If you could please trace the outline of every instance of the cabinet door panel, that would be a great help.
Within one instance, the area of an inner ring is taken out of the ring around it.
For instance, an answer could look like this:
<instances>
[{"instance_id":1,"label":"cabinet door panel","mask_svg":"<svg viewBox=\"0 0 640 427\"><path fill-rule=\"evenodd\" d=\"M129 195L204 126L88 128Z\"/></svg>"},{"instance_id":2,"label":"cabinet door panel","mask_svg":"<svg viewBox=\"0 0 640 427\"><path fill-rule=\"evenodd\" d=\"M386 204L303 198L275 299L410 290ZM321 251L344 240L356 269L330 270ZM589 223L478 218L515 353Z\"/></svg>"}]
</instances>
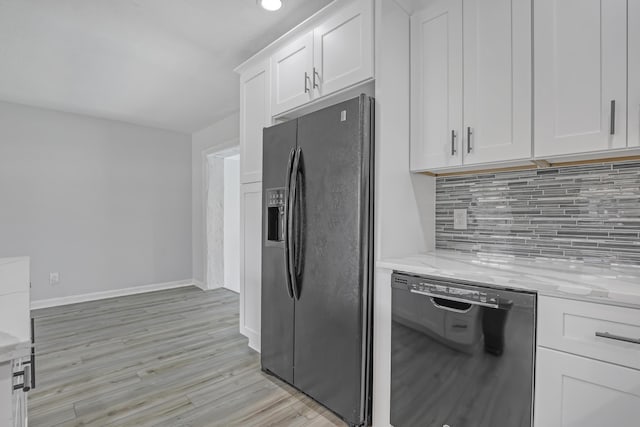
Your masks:
<instances>
[{"instance_id":1,"label":"cabinet door panel","mask_svg":"<svg viewBox=\"0 0 640 427\"><path fill-rule=\"evenodd\" d=\"M313 66L313 32L309 32L278 51L271 57L272 79L272 113L275 115L299 106L312 99L312 85L311 81Z\"/></svg>"},{"instance_id":2,"label":"cabinet door panel","mask_svg":"<svg viewBox=\"0 0 640 427\"><path fill-rule=\"evenodd\" d=\"M428 8L411 16L412 83L411 104L412 115L411 128L411 171L417 171L461 165L462 89L462 0L440 1L431 2Z\"/></svg>"},{"instance_id":3,"label":"cabinet door panel","mask_svg":"<svg viewBox=\"0 0 640 427\"><path fill-rule=\"evenodd\" d=\"M539 347L537 352L536 371L536 385L534 423L536 427L600 427L604 426L635 427L640 419L640 371L634 370L565 353Z\"/></svg>"},{"instance_id":4,"label":"cabinet door panel","mask_svg":"<svg viewBox=\"0 0 640 427\"><path fill-rule=\"evenodd\" d=\"M471 164L521 159L531 157L531 110L532 106L531 71L531 0L464 0L464 115L465 131L464 164ZM471 139L467 140L467 127L472 129Z\"/></svg>"},{"instance_id":5,"label":"cabinet door panel","mask_svg":"<svg viewBox=\"0 0 640 427\"><path fill-rule=\"evenodd\" d=\"M240 138L241 160L241 182L246 183L262 181L262 131L264 127L269 125L270 120L269 79L269 73L268 62L264 61L254 68L242 74L240 91L241 97Z\"/></svg>"},{"instance_id":6,"label":"cabinet door panel","mask_svg":"<svg viewBox=\"0 0 640 427\"><path fill-rule=\"evenodd\" d=\"M535 157L580 153L626 147L627 59L627 0L536 0L534 9L535 105ZM611 101L615 101L615 133L611 135Z\"/></svg>"},{"instance_id":7,"label":"cabinet door panel","mask_svg":"<svg viewBox=\"0 0 640 427\"><path fill-rule=\"evenodd\" d=\"M258 351L260 350L261 291L261 260L262 234L262 183L241 184L241 222L240 287L240 332L249 338L249 345Z\"/></svg>"},{"instance_id":8,"label":"cabinet door panel","mask_svg":"<svg viewBox=\"0 0 640 427\"><path fill-rule=\"evenodd\" d=\"M318 73L313 80L316 96L323 96L373 77L373 37L372 4L371 0L360 0L346 6L315 29L314 34L314 70Z\"/></svg>"}]
</instances>

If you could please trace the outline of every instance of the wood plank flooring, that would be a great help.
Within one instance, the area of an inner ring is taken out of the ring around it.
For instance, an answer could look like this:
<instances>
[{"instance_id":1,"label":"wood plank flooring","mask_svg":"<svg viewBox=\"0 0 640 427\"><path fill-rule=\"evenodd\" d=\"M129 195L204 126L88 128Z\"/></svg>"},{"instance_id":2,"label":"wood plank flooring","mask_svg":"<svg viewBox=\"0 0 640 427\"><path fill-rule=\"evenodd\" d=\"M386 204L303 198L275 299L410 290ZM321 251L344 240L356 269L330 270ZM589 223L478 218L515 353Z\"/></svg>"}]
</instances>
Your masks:
<instances>
[{"instance_id":1,"label":"wood plank flooring","mask_svg":"<svg viewBox=\"0 0 640 427\"><path fill-rule=\"evenodd\" d=\"M247 340L238 333L238 296L227 290L202 291L195 286L32 311L36 326L37 370L37 387L29 393L29 422L32 427L85 426L345 426L336 416L284 383L260 371L259 355L247 346Z\"/></svg>"}]
</instances>

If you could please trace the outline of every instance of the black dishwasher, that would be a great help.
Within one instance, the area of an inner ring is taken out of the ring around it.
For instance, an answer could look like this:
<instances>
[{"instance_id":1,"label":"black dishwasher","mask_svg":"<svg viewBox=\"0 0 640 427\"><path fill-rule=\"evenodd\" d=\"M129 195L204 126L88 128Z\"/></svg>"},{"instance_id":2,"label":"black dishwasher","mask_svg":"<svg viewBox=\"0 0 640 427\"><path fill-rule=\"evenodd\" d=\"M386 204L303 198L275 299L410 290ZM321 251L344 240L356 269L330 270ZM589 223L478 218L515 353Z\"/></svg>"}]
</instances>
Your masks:
<instances>
[{"instance_id":1,"label":"black dishwasher","mask_svg":"<svg viewBox=\"0 0 640 427\"><path fill-rule=\"evenodd\" d=\"M391 366L391 424L396 427L420 426L481 427L531 427L533 418L533 385L535 352L536 294L531 292L497 289L474 284L395 272L392 277L392 343Z\"/></svg>"}]
</instances>

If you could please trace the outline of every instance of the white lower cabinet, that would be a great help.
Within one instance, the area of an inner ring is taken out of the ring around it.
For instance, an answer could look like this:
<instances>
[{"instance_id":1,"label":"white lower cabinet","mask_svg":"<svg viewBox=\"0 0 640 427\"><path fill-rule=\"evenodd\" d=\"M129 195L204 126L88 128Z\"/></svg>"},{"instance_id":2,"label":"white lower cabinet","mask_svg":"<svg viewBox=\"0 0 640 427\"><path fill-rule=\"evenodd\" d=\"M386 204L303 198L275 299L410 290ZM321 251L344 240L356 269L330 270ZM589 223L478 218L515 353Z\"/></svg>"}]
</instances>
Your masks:
<instances>
[{"instance_id":1,"label":"white lower cabinet","mask_svg":"<svg viewBox=\"0 0 640 427\"><path fill-rule=\"evenodd\" d=\"M249 346L258 351L260 350L261 289L261 259L262 237L262 182L241 185L241 200L240 273L240 332L249 338Z\"/></svg>"},{"instance_id":2,"label":"white lower cabinet","mask_svg":"<svg viewBox=\"0 0 640 427\"><path fill-rule=\"evenodd\" d=\"M535 427L635 427L640 425L640 345L634 342L640 335L640 310L603 304L541 296L538 300L538 345L536 362L535 403Z\"/></svg>"},{"instance_id":3,"label":"white lower cabinet","mask_svg":"<svg viewBox=\"0 0 640 427\"><path fill-rule=\"evenodd\" d=\"M624 427L637 427L640 419L640 371L550 349L539 347L537 352L535 410L535 427L603 427L607 426Z\"/></svg>"}]
</instances>

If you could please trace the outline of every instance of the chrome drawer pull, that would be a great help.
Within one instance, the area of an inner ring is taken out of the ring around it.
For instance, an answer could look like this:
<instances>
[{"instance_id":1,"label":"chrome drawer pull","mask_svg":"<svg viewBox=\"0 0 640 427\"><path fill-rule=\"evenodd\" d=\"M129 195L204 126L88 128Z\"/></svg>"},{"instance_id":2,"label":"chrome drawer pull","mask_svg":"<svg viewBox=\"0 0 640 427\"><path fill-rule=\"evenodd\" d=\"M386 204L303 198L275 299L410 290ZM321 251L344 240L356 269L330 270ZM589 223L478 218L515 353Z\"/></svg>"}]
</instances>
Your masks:
<instances>
[{"instance_id":1,"label":"chrome drawer pull","mask_svg":"<svg viewBox=\"0 0 640 427\"><path fill-rule=\"evenodd\" d=\"M627 342L635 344L640 344L640 338L636 339L622 336L616 335L606 332L595 332L595 336L598 337L615 340L620 341Z\"/></svg>"}]
</instances>

